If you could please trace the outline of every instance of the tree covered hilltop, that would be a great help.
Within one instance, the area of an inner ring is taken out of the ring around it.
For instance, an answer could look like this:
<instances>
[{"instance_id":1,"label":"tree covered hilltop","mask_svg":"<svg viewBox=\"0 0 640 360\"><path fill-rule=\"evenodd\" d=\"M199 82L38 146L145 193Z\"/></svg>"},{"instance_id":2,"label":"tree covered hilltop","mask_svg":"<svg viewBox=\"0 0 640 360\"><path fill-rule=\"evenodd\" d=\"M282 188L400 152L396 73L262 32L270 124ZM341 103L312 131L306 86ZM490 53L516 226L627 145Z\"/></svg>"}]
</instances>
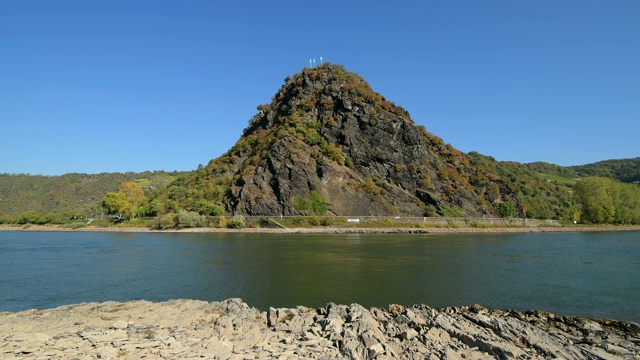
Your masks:
<instances>
[{"instance_id":1,"label":"tree covered hilltop","mask_svg":"<svg viewBox=\"0 0 640 360\"><path fill-rule=\"evenodd\" d=\"M231 225L222 216L301 216L474 217L553 219L569 222L640 224L639 159L614 160L575 167L565 167L544 163L521 164L514 162L502 162L476 152L463 153L412 120L408 112L373 90L363 78L339 65L326 63L314 68L306 68L292 77L288 76L269 104L260 105L237 143L221 156L191 172L179 174L158 186L146 186L138 179L128 179L102 193L96 188L99 199L91 198L94 213L85 215L95 217L100 210L117 218L155 217L156 228ZM31 222L21 214L3 206L4 198L0 203L4 222ZM34 208L23 211L45 212L50 209Z\"/></svg>"}]
</instances>

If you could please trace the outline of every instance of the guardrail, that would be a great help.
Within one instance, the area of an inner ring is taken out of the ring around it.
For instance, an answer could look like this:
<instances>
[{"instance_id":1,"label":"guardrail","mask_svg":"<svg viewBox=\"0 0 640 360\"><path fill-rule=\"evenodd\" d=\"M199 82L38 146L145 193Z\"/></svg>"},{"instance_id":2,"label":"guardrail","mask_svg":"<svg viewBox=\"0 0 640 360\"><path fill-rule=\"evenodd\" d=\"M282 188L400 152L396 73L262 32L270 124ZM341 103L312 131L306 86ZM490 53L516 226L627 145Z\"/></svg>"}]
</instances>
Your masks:
<instances>
[{"instance_id":1,"label":"guardrail","mask_svg":"<svg viewBox=\"0 0 640 360\"><path fill-rule=\"evenodd\" d=\"M538 219L518 218L503 218L481 217L427 217L373 216L260 216L238 215L243 217L249 221L258 221L262 219L295 219L299 218L306 219L317 219L321 221L324 219L344 219L344 223L353 223L351 224L378 222L383 221L403 223L413 223L417 224L421 223L431 225L447 225L470 226L475 225L498 226L521 226L526 227L549 226L561 226L560 220L548 219L542 220ZM233 218L232 215L226 218Z\"/></svg>"},{"instance_id":2,"label":"guardrail","mask_svg":"<svg viewBox=\"0 0 640 360\"><path fill-rule=\"evenodd\" d=\"M550 219L506 218L482 217L413 217L391 216L370 216L364 215L342 216L316 216L294 215L283 216L277 215L272 216L264 215L256 216L250 215L238 214L234 216L205 216L208 218L222 218L231 219L237 216L242 216L245 220L258 222L264 219L272 219L276 220L281 219L301 219L303 220L314 219L320 222L324 219L334 220L341 219L341 222L354 225L385 221L389 222L421 224L436 226L512 226L528 227L549 226L562 226L560 220ZM144 219L149 220L157 218L155 217L139 217L138 219Z\"/></svg>"}]
</instances>

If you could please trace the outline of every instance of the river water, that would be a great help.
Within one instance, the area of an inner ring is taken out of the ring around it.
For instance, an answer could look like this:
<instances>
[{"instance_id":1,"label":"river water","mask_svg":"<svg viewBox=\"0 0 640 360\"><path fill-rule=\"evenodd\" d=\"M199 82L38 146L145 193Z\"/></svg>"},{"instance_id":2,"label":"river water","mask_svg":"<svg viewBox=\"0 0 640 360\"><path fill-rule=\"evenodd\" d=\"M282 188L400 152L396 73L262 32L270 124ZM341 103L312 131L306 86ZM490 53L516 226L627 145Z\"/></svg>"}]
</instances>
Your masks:
<instances>
[{"instance_id":1,"label":"river water","mask_svg":"<svg viewBox=\"0 0 640 360\"><path fill-rule=\"evenodd\" d=\"M0 231L0 311L17 311L34 308L49 308L70 303L139 300L161 301L180 298L214 301L237 297L257 308L305 306L319 307L331 302L344 304L359 303L366 307L423 303L436 308L477 303L491 308L528 310L539 309L561 314L640 321L640 232L485 234L378 234L330 235L173 233L38 232Z\"/></svg>"}]
</instances>

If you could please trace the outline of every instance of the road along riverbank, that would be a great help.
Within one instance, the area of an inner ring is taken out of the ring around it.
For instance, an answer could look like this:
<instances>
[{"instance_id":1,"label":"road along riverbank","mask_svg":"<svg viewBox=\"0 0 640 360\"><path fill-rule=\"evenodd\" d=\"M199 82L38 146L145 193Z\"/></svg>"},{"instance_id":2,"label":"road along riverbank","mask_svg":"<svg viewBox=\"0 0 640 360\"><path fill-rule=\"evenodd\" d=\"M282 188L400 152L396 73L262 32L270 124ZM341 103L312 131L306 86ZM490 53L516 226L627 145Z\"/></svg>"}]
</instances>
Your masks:
<instances>
[{"instance_id":1,"label":"road along riverbank","mask_svg":"<svg viewBox=\"0 0 640 360\"><path fill-rule=\"evenodd\" d=\"M303 307L260 310L251 307L239 299L231 299L219 302L210 302L191 300L174 300L156 303L146 301L91 303L69 305L51 309L0 313L0 359L141 359L387 359L542 359L553 358L576 359L640 359L640 326L636 323L555 315L541 311L526 312L491 310L477 305L457 308L433 309L425 305L406 306L390 305L387 309L377 308L367 309L357 304L337 305L332 303L317 309Z\"/></svg>"},{"instance_id":2,"label":"road along riverbank","mask_svg":"<svg viewBox=\"0 0 640 360\"><path fill-rule=\"evenodd\" d=\"M640 231L640 226L553 226L547 227L543 226L537 227L426 227L422 228L416 227L312 227L286 228L242 228L238 229L222 228L191 228L168 230L154 230L143 227L93 227L89 226L75 229L71 229L58 226L46 225L42 226L34 225L30 226L0 226L0 231L46 231L95 232L188 232L211 233L271 233L294 234L330 234L405 233L519 233L542 232L592 232L615 231Z\"/></svg>"}]
</instances>

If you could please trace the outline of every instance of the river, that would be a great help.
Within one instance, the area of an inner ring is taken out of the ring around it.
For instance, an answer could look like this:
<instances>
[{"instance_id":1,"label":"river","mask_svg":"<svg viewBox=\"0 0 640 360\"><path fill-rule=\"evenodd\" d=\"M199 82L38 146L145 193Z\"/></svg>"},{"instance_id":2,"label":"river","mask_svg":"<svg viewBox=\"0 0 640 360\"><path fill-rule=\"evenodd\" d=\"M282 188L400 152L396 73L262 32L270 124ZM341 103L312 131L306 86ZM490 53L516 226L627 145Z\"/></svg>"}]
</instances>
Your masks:
<instances>
[{"instance_id":1,"label":"river","mask_svg":"<svg viewBox=\"0 0 640 360\"><path fill-rule=\"evenodd\" d=\"M239 297L256 308L305 306L319 307L331 302L344 304L359 303L367 307L422 303L436 308L475 304L501 309L538 309L560 314L640 321L640 231L603 232L494 234L364 234L342 235L175 233L46 232L0 231L0 311L17 311L35 308L39 309L80 302L125 301L142 299L156 301L185 298L211 301Z\"/></svg>"}]
</instances>

